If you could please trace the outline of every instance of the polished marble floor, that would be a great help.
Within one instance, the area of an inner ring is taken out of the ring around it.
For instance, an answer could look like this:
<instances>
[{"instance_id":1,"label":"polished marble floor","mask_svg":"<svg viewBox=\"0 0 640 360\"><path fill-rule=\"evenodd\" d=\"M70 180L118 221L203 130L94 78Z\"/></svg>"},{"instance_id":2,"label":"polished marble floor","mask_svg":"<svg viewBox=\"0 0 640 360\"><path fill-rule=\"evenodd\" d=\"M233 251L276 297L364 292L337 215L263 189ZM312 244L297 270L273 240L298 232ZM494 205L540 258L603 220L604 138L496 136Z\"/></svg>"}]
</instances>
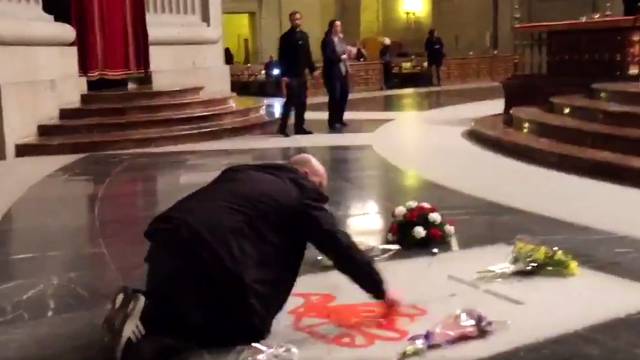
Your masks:
<instances>
[{"instance_id":1,"label":"polished marble floor","mask_svg":"<svg viewBox=\"0 0 640 360\"><path fill-rule=\"evenodd\" d=\"M640 282L640 243L634 240L512 209L469 196L423 180L414 173L399 170L381 158L368 146L304 149L300 148L127 155L108 154L87 156L49 175L16 202L0 223L0 275L0 300L4 313L0 313L0 343L4 349L2 359L32 359L60 357L67 359L85 359L100 353L98 323L109 295L122 283L142 286L145 273L143 258L147 245L141 234L151 217L184 195L208 182L221 169L234 164L260 162L281 161L298 152L309 151L326 164L332 177L329 193L332 199L329 205L344 226L353 233L356 240L382 239L392 208L408 199L426 200L439 206L444 216L457 225L461 248L468 248L509 241L519 234L532 235L551 245L561 246L575 253L587 267ZM605 341L610 328L630 329L640 323L640 319L628 319L621 322L568 336L568 340L556 339L564 350L582 354L584 347L577 345L595 337ZM322 271L311 251L305 263L304 273ZM370 228L349 228L352 219L364 216ZM542 344L518 352L522 358L534 358ZM620 353L639 350L636 342L628 341L620 346ZM409 253L398 258L425 255ZM44 345L34 349L33 342Z\"/></svg>"},{"instance_id":2,"label":"polished marble floor","mask_svg":"<svg viewBox=\"0 0 640 360\"><path fill-rule=\"evenodd\" d=\"M375 242L383 238L391 209L411 199L427 201L438 206L445 217L456 225L462 252L487 245L507 243L520 234L532 235L548 245L559 246L575 254L585 267L620 278L640 282L640 243L638 239L557 220L498 204L451 189L427 180L416 171L397 167L383 158L369 145L356 146L326 146L183 152L102 154L88 155L61 168L42 179L17 200L0 221L0 359L106 359L99 326L106 302L121 283L142 287L145 275L143 259L147 246L142 233L151 218L178 199L208 182L226 166L243 163L282 161L299 152L311 152L327 165L331 177L329 207L356 241ZM516 348L502 354L494 355L489 359L637 359L640 353L637 332L640 327L640 314L606 322L549 340ZM480 89L438 94L402 94L370 99L354 99L351 110L359 111L416 111L500 97L497 89ZM373 132L389 120L354 120L348 132ZM327 270L316 261L317 252L310 248L301 273L307 275ZM389 261L432 255L429 251L400 253ZM325 122L309 121L321 132ZM593 294L597 300L603 294Z\"/></svg>"},{"instance_id":3,"label":"polished marble floor","mask_svg":"<svg viewBox=\"0 0 640 360\"><path fill-rule=\"evenodd\" d=\"M390 95L381 95L370 97L354 98L349 101L348 111L364 111L409 112L422 111L459 104L496 98L500 98L504 95L500 86L488 86L484 87L456 90L448 90L428 92L409 92ZM309 110L316 111L326 111L327 107L325 103L309 104Z\"/></svg>"}]
</instances>

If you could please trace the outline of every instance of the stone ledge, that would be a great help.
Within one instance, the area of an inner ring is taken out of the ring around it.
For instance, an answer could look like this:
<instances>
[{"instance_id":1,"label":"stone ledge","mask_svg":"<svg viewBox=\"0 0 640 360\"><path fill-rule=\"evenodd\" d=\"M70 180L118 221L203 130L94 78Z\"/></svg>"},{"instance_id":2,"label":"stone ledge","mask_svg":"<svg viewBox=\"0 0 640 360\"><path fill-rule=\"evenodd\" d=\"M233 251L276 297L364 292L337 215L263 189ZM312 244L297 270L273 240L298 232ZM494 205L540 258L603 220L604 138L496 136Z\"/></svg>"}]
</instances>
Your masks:
<instances>
[{"instance_id":1,"label":"stone ledge","mask_svg":"<svg viewBox=\"0 0 640 360\"><path fill-rule=\"evenodd\" d=\"M61 23L45 21L23 20L19 20L0 18L0 45L16 45L39 46L63 46L72 44L75 39L75 31L71 26Z\"/></svg>"},{"instance_id":2,"label":"stone ledge","mask_svg":"<svg viewBox=\"0 0 640 360\"><path fill-rule=\"evenodd\" d=\"M221 31L216 31L210 27L188 26L150 26L148 30L149 34L149 41L150 45L179 45L202 44L215 44L220 42L222 35Z\"/></svg>"}]
</instances>

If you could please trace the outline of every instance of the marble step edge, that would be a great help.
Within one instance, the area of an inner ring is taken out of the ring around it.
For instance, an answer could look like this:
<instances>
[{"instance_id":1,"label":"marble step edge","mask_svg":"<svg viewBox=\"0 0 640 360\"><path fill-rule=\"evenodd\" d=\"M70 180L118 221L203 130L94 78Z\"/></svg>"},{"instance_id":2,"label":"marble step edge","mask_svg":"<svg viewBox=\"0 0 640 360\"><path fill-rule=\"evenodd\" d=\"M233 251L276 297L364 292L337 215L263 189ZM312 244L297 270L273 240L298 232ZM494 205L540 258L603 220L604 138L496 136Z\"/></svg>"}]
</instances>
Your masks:
<instances>
[{"instance_id":1,"label":"marble step edge","mask_svg":"<svg viewBox=\"0 0 640 360\"><path fill-rule=\"evenodd\" d=\"M576 95L565 95L555 96L550 98L551 103L568 107L577 107L601 111L605 113L622 113L640 117L640 106L629 105L590 98L584 95L574 94Z\"/></svg>"},{"instance_id":2,"label":"marble step edge","mask_svg":"<svg viewBox=\"0 0 640 360\"><path fill-rule=\"evenodd\" d=\"M87 107L65 108L60 109L59 116L61 120L70 120L70 121L94 117L99 118L146 114L173 112L183 112L189 109L199 109L235 105L231 96L227 98L198 98L186 100L164 102L115 106L99 107Z\"/></svg>"},{"instance_id":3,"label":"marble step edge","mask_svg":"<svg viewBox=\"0 0 640 360\"><path fill-rule=\"evenodd\" d=\"M586 121L568 116L547 112L540 108L536 107L525 107L516 107L511 110L511 115L523 121L535 123L540 123L560 128L564 128L601 135L614 136L631 140L636 140L640 141L640 129L615 126L599 123Z\"/></svg>"},{"instance_id":4,"label":"marble step edge","mask_svg":"<svg viewBox=\"0 0 640 360\"><path fill-rule=\"evenodd\" d=\"M170 100L171 99L186 99L199 97L204 88L201 86L169 89L158 89L142 88L125 91L105 91L85 93L81 95L81 104L84 106L107 105L128 104L146 104Z\"/></svg>"},{"instance_id":5,"label":"marble step edge","mask_svg":"<svg viewBox=\"0 0 640 360\"><path fill-rule=\"evenodd\" d=\"M529 134L522 133L503 125L503 115L497 115L476 120L471 128L466 132L466 136L472 141L499 153L528 162L570 173L577 174L636 187L640 187L640 157L611 152L563 143Z\"/></svg>"},{"instance_id":6,"label":"marble step edge","mask_svg":"<svg viewBox=\"0 0 640 360\"><path fill-rule=\"evenodd\" d=\"M74 154L109 151L133 149L151 147L175 145L213 140L232 136L245 135L247 130L264 126L272 126L273 121L268 120L264 115L260 114L224 122L218 122L213 126L184 128L180 129L168 129L173 131L157 131L138 134L128 137L87 140L82 140L62 142L37 142L27 139L23 142L16 145L16 157L67 154Z\"/></svg>"},{"instance_id":7,"label":"marble step edge","mask_svg":"<svg viewBox=\"0 0 640 360\"><path fill-rule=\"evenodd\" d=\"M55 123L42 124L38 125L38 134L41 136L60 135L70 135L76 133L99 133L116 131L120 128L127 128L134 130L143 128L179 126L181 122L189 123L202 122L215 122L257 114L262 111L263 106L253 106L242 108L229 108L205 111L201 111L178 113L168 113L154 114L154 116L128 116L104 120L99 118L95 119L71 121L62 121Z\"/></svg>"}]
</instances>

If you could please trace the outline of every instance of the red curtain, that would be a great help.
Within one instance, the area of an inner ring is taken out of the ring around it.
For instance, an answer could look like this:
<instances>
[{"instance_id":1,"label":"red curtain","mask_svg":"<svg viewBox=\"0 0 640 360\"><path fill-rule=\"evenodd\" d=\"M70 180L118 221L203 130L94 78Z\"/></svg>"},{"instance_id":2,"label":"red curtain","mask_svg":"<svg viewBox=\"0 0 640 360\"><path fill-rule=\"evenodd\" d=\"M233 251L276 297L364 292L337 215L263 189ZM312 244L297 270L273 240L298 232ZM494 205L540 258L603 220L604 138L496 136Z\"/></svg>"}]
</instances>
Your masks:
<instances>
[{"instance_id":1,"label":"red curtain","mask_svg":"<svg viewBox=\"0 0 640 360\"><path fill-rule=\"evenodd\" d=\"M104 78L115 79L144 74L149 70L149 47L144 0L72 0L72 13L73 25L77 33L76 42L78 49L80 74L90 79Z\"/></svg>"}]
</instances>

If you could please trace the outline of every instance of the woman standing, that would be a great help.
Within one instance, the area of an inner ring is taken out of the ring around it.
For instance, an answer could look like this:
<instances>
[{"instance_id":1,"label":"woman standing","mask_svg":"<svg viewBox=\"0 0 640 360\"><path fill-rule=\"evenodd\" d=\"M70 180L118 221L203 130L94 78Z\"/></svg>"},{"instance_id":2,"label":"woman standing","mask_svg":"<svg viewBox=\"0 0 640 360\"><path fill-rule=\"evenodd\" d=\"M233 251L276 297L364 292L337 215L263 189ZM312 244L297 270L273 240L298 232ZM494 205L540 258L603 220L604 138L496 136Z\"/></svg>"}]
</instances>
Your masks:
<instances>
[{"instance_id":1,"label":"woman standing","mask_svg":"<svg viewBox=\"0 0 640 360\"><path fill-rule=\"evenodd\" d=\"M321 44L321 48L323 57L323 78L325 87L329 97L328 108L329 113L328 124L330 130L337 130L338 126L344 127L348 125L344 121L344 114L348 100L349 94L349 89L348 76L349 70L347 61L352 50L347 46L343 39L341 22L338 20L331 20Z\"/></svg>"}]
</instances>

